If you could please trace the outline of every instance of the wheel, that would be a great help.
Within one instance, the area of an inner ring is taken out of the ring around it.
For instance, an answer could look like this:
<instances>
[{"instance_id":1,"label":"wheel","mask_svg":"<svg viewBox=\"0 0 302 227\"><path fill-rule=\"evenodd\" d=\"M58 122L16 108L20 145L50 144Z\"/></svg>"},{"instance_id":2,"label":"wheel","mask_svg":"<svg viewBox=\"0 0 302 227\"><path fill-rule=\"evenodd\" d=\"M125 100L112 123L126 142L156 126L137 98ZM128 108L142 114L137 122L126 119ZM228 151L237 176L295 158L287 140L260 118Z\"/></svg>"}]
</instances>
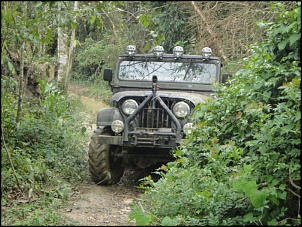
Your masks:
<instances>
[{"instance_id":1,"label":"wheel","mask_svg":"<svg viewBox=\"0 0 302 227\"><path fill-rule=\"evenodd\" d=\"M102 185L110 185L118 182L123 174L124 170L122 157L120 155L121 148L119 147L103 143L99 143L95 137L92 138L89 144L89 149L88 153L89 159L89 169L91 176L92 180L97 184ZM101 134L110 135L110 133L105 132Z\"/></svg>"}]
</instances>

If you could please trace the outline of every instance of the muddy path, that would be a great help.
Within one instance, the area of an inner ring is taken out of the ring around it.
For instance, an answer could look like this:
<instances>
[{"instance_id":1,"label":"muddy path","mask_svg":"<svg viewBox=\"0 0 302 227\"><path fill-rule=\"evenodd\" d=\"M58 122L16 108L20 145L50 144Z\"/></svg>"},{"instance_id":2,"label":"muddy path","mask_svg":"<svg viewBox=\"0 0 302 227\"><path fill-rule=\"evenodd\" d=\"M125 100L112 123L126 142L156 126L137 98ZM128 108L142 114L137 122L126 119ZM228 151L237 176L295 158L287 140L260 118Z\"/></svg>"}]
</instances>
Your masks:
<instances>
[{"instance_id":1,"label":"muddy path","mask_svg":"<svg viewBox=\"0 0 302 227\"><path fill-rule=\"evenodd\" d=\"M88 176L87 181L80 185L71 198L70 204L62 209L62 214L68 219L76 223L75 226L136 226L134 221L129 222L128 216L131 211L129 204L143 192L141 190L137 189L138 181L142 175L138 176L135 171L126 169L124 174L119 184L108 186L100 186L93 183ZM83 105L83 111L81 114L86 118L89 137L87 139L87 153L88 151L88 145L90 140L90 136L95 128L96 114L99 109L107 106L107 104L88 95L87 91L88 87L84 85L72 84L69 87L69 94L73 96L78 97Z\"/></svg>"}]
</instances>

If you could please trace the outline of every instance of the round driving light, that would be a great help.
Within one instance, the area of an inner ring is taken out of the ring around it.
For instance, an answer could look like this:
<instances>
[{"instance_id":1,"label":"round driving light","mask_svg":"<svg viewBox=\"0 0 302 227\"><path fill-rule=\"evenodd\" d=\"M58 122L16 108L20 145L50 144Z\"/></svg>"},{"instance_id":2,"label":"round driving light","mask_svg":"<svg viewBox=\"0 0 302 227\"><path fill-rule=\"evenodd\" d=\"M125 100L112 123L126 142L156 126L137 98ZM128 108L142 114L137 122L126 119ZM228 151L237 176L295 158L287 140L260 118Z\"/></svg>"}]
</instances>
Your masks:
<instances>
[{"instance_id":1,"label":"round driving light","mask_svg":"<svg viewBox=\"0 0 302 227\"><path fill-rule=\"evenodd\" d=\"M189 115L190 111L190 108L188 104L184 102L179 102L175 104L173 108L173 112L177 118L183 118Z\"/></svg>"},{"instance_id":2,"label":"round driving light","mask_svg":"<svg viewBox=\"0 0 302 227\"><path fill-rule=\"evenodd\" d=\"M115 120L111 123L111 127L112 131L116 133L117 135L117 133L121 133L123 131L124 127L124 123L120 120Z\"/></svg>"},{"instance_id":3,"label":"round driving light","mask_svg":"<svg viewBox=\"0 0 302 227\"><path fill-rule=\"evenodd\" d=\"M153 48L153 52L154 54L157 58L161 58L162 57L164 52L164 48L161 46L157 46Z\"/></svg>"},{"instance_id":4,"label":"round driving light","mask_svg":"<svg viewBox=\"0 0 302 227\"><path fill-rule=\"evenodd\" d=\"M177 46L173 48L173 55L177 58L179 58L183 55L184 51L182 47L181 46Z\"/></svg>"},{"instance_id":5,"label":"round driving light","mask_svg":"<svg viewBox=\"0 0 302 227\"><path fill-rule=\"evenodd\" d=\"M191 134L193 129L194 129L193 124L194 123L186 123L183 128L183 130L186 135Z\"/></svg>"},{"instance_id":6,"label":"round driving light","mask_svg":"<svg viewBox=\"0 0 302 227\"><path fill-rule=\"evenodd\" d=\"M127 53L129 57L133 57L135 55L136 51L136 47L133 45L128 45L126 48L126 53Z\"/></svg>"},{"instance_id":7,"label":"round driving light","mask_svg":"<svg viewBox=\"0 0 302 227\"><path fill-rule=\"evenodd\" d=\"M138 103L134 100L133 99L129 99L125 101L124 102L122 105L122 109L123 113L127 115L131 115L138 107Z\"/></svg>"},{"instance_id":8,"label":"round driving light","mask_svg":"<svg viewBox=\"0 0 302 227\"><path fill-rule=\"evenodd\" d=\"M210 58L210 57L212 53L212 52L211 48L207 47L204 47L202 50L202 56L207 59Z\"/></svg>"}]
</instances>

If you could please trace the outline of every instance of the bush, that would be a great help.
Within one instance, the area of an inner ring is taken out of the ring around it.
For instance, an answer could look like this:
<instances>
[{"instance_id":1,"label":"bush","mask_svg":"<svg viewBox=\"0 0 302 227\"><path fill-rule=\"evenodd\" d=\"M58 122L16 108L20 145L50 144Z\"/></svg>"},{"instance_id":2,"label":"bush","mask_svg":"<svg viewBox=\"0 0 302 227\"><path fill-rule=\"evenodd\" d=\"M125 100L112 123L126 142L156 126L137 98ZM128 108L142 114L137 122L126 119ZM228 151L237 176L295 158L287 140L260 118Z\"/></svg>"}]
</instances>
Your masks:
<instances>
[{"instance_id":1,"label":"bush","mask_svg":"<svg viewBox=\"0 0 302 227\"><path fill-rule=\"evenodd\" d=\"M196 106L194 120L196 128L179 149L174 150L176 161L162 167L165 172L159 171L162 177L157 183L149 178L143 179L141 187L147 190L140 201L136 201L132 204L133 210L129 217L144 225L162 224L168 220L170 225L262 225L301 225L300 208L300 184L301 175L300 171L301 139L301 98L300 45L301 23L300 3L295 10L282 12L282 4L278 3L272 6L281 9L280 17L275 24L258 23L264 28L269 39L259 44L250 47L250 58L245 60L245 68L237 73L229 82L229 87L217 86L218 90L213 101Z\"/></svg>"},{"instance_id":2,"label":"bush","mask_svg":"<svg viewBox=\"0 0 302 227\"><path fill-rule=\"evenodd\" d=\"M88 178L85 145L86 134L81 125L82 121L77 113L80 112L79 107L77 102L68 98L61 94L54 85L49 84L46 79L44 82L40 81L42 93L42 97L37 106L32 103L24 103L22 113L21 124L19 130L15 130L16 97L6 92L9 90L1 89L4 95L1 95L2 111L5 117L2 121L1 166L1 189L2 193L1 202L2 208L1 225L30 225L34 224L41 225L57 225L64 222L60 214L53 212L62 205L71 192L71 187ZM31 203L34 199L35 203ZM52 215L48 215L51 211Z\"/></svg>"},{"instance_id":3,"label":"bush","mask_svg":"<svg viewBox=\"0 0 302 227\"><path fill-rule=\"evenodd\" d=\"M73 60L72 78L75 80L93 82L97 79L102 79L103 77L102 73L104 68L110 68L115 69L116 67L117 57L121 50L124 50L124 48L118 45L103 43L100 41L95 41L91 38L87 38L81 45L76 47L75 51L74 62Z\"/></svg>"}]
</instances>

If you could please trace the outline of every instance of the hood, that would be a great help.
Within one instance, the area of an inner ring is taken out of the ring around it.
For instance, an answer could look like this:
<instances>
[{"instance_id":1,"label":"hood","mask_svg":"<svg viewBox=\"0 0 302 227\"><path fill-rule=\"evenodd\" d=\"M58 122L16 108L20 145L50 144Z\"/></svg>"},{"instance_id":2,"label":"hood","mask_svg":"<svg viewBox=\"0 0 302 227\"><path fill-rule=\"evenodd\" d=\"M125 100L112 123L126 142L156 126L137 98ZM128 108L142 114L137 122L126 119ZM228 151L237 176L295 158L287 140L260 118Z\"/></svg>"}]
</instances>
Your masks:
<instances>
[{"instance_id":1,"label":"hood","mask_svg":"<svg viewBox=\"0 0 302 227\"><path fill-rule=\"evenodd\" d=\"M205 103L209 100L207 99L212 99L212 96L209 95L212 93L204 92L197 93L195 92L190 92L170 91L162 91L158 90L156 95L162 98L173 98L190 100L194 105L196 105L200 103ZM150 95L152 91L123 91L114 94L111 99L112 101L116 101L117 102L121 99L127 97L146 97Z\"/></svg>"}]
</instances>

